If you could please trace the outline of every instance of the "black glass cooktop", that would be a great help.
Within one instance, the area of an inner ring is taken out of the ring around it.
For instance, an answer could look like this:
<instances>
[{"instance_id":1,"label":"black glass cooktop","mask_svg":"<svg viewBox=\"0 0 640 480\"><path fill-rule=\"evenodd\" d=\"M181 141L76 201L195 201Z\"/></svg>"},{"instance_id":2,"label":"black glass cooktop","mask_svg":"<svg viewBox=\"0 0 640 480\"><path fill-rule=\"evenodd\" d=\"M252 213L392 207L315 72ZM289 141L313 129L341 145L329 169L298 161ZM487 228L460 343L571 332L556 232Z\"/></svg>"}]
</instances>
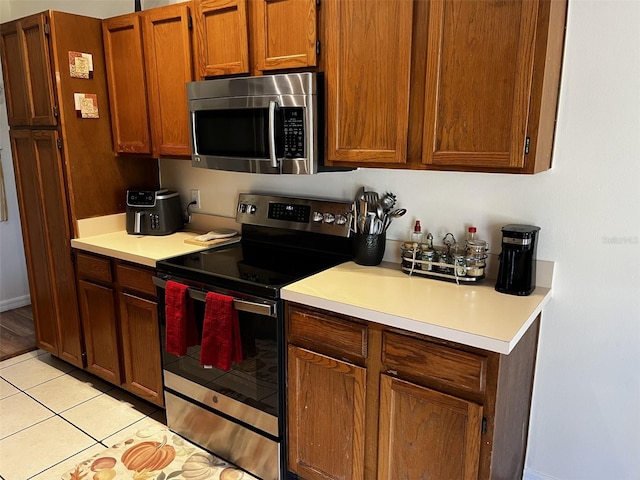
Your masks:
<instances>
[{"instance_id":1,"label":"black glass cooktop","mask_svg":"<svg viewBox=\"0 0 640 480\"><path fill-rule=\"evenodd\" d=\"M206 285L214 285L221 288L279 299L279 291L283 286L346 261L352 258L347 245L343 241L341 246L328 252L320 248L316 248L302 239L289 237L289 244L273 244L242 239L239 243L175 257L157 262L157 269L160 276L164 274Z\"/></svg>"}]
</instances>

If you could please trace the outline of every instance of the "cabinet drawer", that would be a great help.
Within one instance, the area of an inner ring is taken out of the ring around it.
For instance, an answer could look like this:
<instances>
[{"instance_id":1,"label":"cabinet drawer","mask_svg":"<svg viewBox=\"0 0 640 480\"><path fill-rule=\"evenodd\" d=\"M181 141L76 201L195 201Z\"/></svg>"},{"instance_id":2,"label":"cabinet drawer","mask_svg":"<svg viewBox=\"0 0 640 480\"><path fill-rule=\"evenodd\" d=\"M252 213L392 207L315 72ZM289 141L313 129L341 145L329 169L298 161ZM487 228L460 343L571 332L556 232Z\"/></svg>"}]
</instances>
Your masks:
<instances>
[{"instance_id":1,"label":"cabinet drawer","mask_svg":"<svg viewBox=\"0 0 640 480\"><path fill-rule=\"evenodd\" d=\"M288 328L289 340L293 342L300 341L306 345L312 345L316 349L330 354L339 352L363 360L367 357L367 326L359 323L333 316L329 316L314 311L301 309L294 307L289 307L288 314Z\"/></svg>"},{"instance_id":2,"label":"cabinet drawer","mask_svg":"<svg viewBox=\"0 0 640 480\"><path fill-rule=\"evenodd\" d=\"M107 283L111 283L113 279L111 267L111 263L109 259L81 253L77 253L76 257L78 274L80 278L89 279Z\"/></svg>"},{"instance_id":3,"label":"cabinet drawer","mask_svg":"<svg viewBox=\"0 0 640 480\"><path fill-rule=\"evenodd\" d=\"M117 280L122 289L132 290L154 296L156 295L156 289L152 281L153 272L154 271L124 264L117 264L116 271Z\"/></svg>"},{"instance_id":4,"label":"cabinet drawer","mask_svg":"<svg viewBox=\"0 0 640 480\"><path fill-rule=\"evenodd\" d=\"M384 332L383 337L382 360L383 364L392 369L396 369L409 374L434 380L441 383L473 392L484 393L486 386L487 358L479 355L423 340L390 332Z\"/></svg>"}]
</instances>

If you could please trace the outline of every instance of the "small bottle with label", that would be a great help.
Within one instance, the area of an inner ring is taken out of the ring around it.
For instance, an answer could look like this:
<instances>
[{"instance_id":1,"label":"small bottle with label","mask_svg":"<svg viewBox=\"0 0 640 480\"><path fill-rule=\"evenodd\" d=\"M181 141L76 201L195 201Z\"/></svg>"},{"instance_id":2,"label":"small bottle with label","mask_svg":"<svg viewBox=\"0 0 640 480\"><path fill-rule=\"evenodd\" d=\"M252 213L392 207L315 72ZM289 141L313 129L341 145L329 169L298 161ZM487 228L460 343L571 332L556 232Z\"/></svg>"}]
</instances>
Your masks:
<instances>
[{"instance_id":1,"label":"small bottle with label","mask_svg":"<svg viewBox=\"0 0 640 480\"><path fill-rule=\"evenodd\" d=\"M421 244L423 239L423 236L421 228L420 220L416 220L413 231L411 235L411 241L414 243Z\"/></svg>"}]
</instances>

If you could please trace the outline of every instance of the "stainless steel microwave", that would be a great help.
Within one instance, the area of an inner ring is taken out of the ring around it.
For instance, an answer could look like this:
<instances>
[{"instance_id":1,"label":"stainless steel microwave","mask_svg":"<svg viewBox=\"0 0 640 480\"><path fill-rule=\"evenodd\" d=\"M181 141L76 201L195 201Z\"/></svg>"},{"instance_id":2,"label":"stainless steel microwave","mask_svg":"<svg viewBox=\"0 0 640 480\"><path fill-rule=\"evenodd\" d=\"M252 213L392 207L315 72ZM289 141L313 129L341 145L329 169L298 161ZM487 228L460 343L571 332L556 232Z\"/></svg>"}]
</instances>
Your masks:
<instances>
[{"instance_id":1,"label":"stainless steel microwave","mask_svg":"<svg viewBox=\"0 0 640 480\"><path fill-rule=\"evenodd\" d=\"M323 78L321 73L298 73L217 79L187 83L187 92L191 133L192 163L194 167L241 172L268 174L315 174L321 169L323 138Z\"/></svg>"}]
</instances>

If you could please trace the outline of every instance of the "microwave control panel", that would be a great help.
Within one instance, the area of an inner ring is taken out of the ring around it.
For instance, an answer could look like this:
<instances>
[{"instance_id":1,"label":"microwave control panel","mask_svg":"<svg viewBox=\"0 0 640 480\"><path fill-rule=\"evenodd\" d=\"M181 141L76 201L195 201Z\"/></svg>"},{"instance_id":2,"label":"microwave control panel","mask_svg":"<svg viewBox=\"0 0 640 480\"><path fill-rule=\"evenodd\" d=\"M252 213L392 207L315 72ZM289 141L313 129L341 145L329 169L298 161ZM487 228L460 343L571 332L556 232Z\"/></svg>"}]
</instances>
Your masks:
<instances>
[{"instance_id":1,"label":"microwave control panel","mask_svg":"<svg viewBox=\"0 0 640 480\"><path fill-rule=\"evenodd\" d=\"M281 109L283 116L284 150L284 158L305 158L305 142L304 109L301 107L285 107Z\"/></svg>"}]
</instances>

